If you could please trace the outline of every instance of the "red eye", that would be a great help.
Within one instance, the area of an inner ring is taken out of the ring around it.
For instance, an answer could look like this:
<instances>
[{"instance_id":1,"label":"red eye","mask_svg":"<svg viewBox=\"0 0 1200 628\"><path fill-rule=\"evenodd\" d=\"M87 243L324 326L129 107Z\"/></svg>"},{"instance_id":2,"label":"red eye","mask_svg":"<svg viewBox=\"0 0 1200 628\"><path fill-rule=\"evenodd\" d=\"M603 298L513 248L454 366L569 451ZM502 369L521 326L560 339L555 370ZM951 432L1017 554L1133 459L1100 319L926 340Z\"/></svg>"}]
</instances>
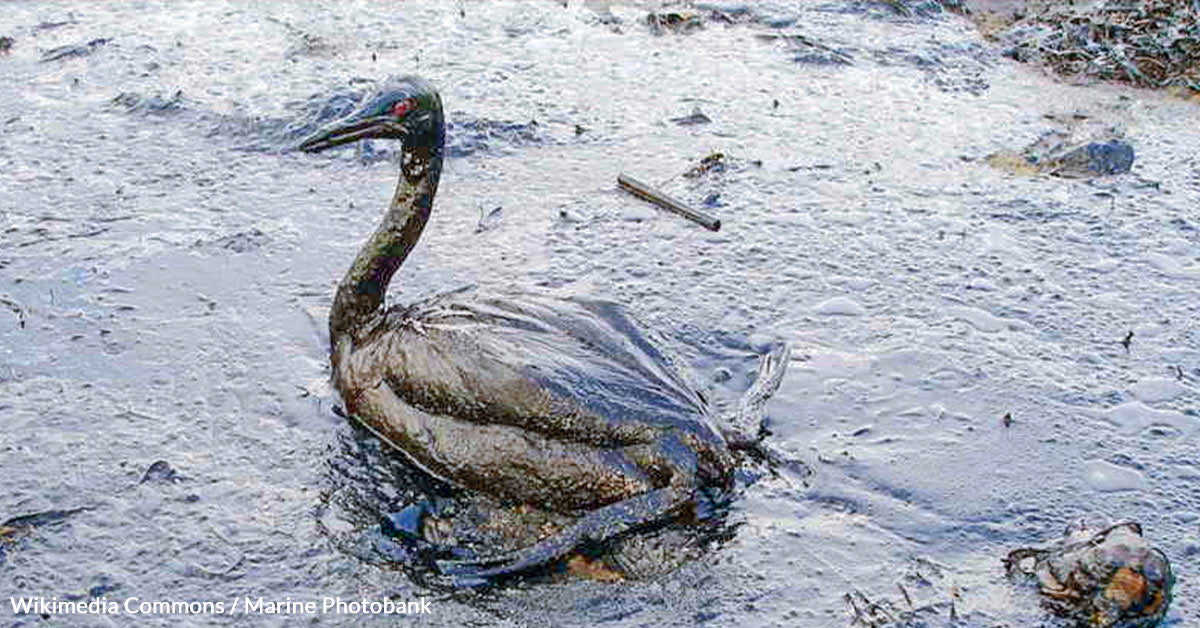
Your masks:
<instances>
[{"instance_id":1,"label":"red eye","mask_svg":"<svg viewBox=\"0 0 1200 628\"><path fill-rule=\"evenodd\" d=\"M395 104L392 109L392 114L396 117L402 117L416 107L416 104L414 98L407 98Z\"/></svg>"}]
</instances>

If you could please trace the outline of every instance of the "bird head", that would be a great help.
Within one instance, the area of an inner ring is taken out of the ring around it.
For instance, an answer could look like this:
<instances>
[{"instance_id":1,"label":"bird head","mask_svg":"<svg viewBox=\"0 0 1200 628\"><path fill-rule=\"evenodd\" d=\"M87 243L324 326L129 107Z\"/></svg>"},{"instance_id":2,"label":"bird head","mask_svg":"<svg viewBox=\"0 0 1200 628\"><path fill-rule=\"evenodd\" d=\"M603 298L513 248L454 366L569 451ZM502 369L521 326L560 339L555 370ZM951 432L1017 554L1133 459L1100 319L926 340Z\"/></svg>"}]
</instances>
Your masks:
<instances>
[{"instance_id":1,"label":"bird head","mask_svg":"<svg viewBox=\"0 0 1200 628\"><path fill-rule=\"evenodd\" d=\"M310 136L300 143L299 149L308 152L317 152L340 145L360 140L374 138L403 140L407 144L423 144L426 137L431 143L440 133L442 121L442 109L440 97L431 84L417 77L407 76L388 80L376 90L368 94L361 104L351 113Z\"/></svg>"}]
</instances>

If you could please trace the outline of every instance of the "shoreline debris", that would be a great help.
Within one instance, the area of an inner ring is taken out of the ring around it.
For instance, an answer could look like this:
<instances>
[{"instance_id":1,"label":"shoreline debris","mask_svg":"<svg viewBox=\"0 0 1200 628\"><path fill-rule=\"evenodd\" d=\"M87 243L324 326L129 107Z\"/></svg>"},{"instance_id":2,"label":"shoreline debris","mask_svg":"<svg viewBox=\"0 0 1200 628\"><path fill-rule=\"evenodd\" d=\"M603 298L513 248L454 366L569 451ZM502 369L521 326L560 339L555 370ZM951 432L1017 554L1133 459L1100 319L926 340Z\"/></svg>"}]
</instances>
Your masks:
<instances>
[{"instance_id":1,"label":"shoreline debris","mask_svg":"<svg viewBox=\"0 0 1200 628\"><path fill-rule=\"evenodd\" d=\"M1119 523L1097 530L1080 521L1067 527L1062 538L1043 548L1023 548L1012 551L1003 561L1008 577L1038 582L1043 607L1054 614L1075 621L1078 626L1092 628L1148 628L1159 625L1169 608L1174 580L1167 557L1143 538L1141 526L1134 522Z\"/></svg>"},{"instance_id":2,"label":"shoreline debris","mask_svg":"<svg viewBox=\"0 0 1200 628\"><path fill-rule=\"evenodd\" d=\"M689 178L695 178L703 176L711 172L724 172L727 166L724 153L719 152L714 152L701 159L698 165L685 172L683 176Z\"/></svg>"},{"instance_id":3,"label":"shoreline debris","mask_svg":"<svg viewBox=\"0 0 1200 628\"><path fill-rule=\"evenodd\" d=\"M73 515L93 509L87 506L78 508L59 510L51 510L12 517L0 523L0 565L4 564L7 552L16 546L18 540L23 537L31 535L35 530L43 526L61 523Z\"/></svg>"},{"instance_id":4,"label":"shoreline debris","mask_svg":"<svg viewBox=\"0 0 1200 628\"><path fill-rule=\"evenodd\" d=\"M661 35L667 32L680 33L686 33L696 29L703 28L703 22L699 15L692 13L682 13L678 12L660 13L651 12L646 17L646 23L650 28L651 33L655 35Z\"/></svg>"},{"instance_id":5,"label":"shoreline debris","mask_svg":"<svg viewBox=\"0 0 1200 628\"><path fill-rule=\"evenodd\" d=\"M1084 3L1053 2L1042 0L1027 3L1025 11L1007 18L984 12L974 18L984 37L1000 41L1009 46L1005 55L1022 62L1033 62L1049 67L1061 76L1119 81L1141 87L1186 89L1200 95L1200 5L1190 0L1147 0L1133 3L1123 0L1102 0Z\"/></svg>"},{"instance_id":6,"label":"shoreline debris","mask_svg":"<svg viewBox=\"0 0 1200 628\"><path fill-rule=\"evenodd\" d=\"M682 203L647 185L632 178L622 172L618 177L618 185L624 190L636 196L682 216L698 224L711 231L719 231L721 224L720 220L704 213L689 208Z\"/></svg>"},{"instance_id":7,"label":"shoreline debris","mask_svg":"<svg viewBox=\"0 0 1200 628\"><path fill-rule=\"evenodd\" d=\"M48 62L73 57L82 57L90 54L96 50L112 41L112 38L96 38L84 44L68 45L54 48L45 52L39 61L43 62Z\"/></svg>"},{"instance_id":8,"label":"shoreline debris","mask_svg":"<svg viewBox=\"0 0 1200 628\"><path fill-rule=\"evenodd\" d=\"M852 628L895 628L932 625L943 626L947 617L954 626L960 614L957 605L962 595L959 587L953 583L953 576L946 567L939 565L928 559L916 557L906 566L904 576L895 584L903 598L890 598L878 595L875 599L868 598L862 591L854 590L843 595Z\"/></svg>"}]
</instances>

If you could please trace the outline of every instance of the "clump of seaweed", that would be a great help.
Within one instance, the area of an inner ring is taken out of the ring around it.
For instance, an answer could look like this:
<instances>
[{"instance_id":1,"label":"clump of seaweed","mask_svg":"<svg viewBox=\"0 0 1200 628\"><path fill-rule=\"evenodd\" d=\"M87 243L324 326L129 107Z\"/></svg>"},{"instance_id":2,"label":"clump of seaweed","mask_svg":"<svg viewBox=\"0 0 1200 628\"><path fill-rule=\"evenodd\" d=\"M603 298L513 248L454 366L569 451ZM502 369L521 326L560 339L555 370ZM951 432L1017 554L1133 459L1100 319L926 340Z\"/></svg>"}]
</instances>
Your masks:
<instances>
[{"instance_id":1,"label":"clump of seaweed","mask_svg":"<svg viewBox=\"0 0 1200 628\"><path fill-rule=\"evenodd\" d=\"M1029 5L1027 12L995 35L1012 46L1006 53L1019 61L1043 63L1063 76L1094 78L1127 82L1141 87L1187 89L1200 94L1200 0L1095 0L1091 2L1036 2Z\"/></svg>"}]
</instances>

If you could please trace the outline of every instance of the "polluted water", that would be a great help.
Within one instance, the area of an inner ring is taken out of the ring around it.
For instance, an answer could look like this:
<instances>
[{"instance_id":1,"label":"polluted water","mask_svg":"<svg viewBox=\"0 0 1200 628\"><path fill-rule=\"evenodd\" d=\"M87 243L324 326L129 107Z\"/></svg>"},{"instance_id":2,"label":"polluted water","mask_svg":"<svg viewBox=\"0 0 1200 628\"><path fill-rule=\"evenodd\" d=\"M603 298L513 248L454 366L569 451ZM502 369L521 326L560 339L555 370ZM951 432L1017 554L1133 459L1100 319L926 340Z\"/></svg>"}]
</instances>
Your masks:
<instances>
[{"instance_id":1,"label":"polluted water","mask_svg":"<svg viewBox=\"0 0 1200 628\"><path fill-rule=\"evenodd\" d=\"M1003 560L1019 548L1048 547L1077 519L1133 522L1174 569L1174 594L1162 626L1200 624L1195 563L1200 553L1200 328L1196 322L1200 276L1200 109L1175 94L1104 82L1076 84L1010 58L969 21L932 3L855 2L661 5L572 2L241 3L9 3L0 22L0 528L0 624L18 626L187 625L478 626L853 626L873 604L921 612L897 626L1063 626L1039 601L1039 588L1011 581ZM300 140L350 111L381 79L416 74L438 86L447 116L446 156L433 216L387 296L402 305L467 286L619 302L668 347L719 418L734 415L764 352L780 340L792 346L786 374L766 408L765 443L807 476L744 461L719 531L681 544L673 524L632 536L618 554L637 576L532 578L476 592L441 586L386 543L380 521L422 501L464 512L483 507L424 474L344 417L331 378L327 321L335 287L392 197L400 147L383 139L313 155L294 150ZM990 155L1021 151L1053 132L1086 124L1117 133L1135 154L1129 171L1071 178L996 166ZM137 616L16 612L8 599L151 603ZM620 189L621 173L721 222L712 232ZM430 612L399 619L370 605L425 599ZM154 602L223 603L225 612L154 612ZM346 612L320 612L323 599L342 600Z\"/></svg>"}]
</instances>

